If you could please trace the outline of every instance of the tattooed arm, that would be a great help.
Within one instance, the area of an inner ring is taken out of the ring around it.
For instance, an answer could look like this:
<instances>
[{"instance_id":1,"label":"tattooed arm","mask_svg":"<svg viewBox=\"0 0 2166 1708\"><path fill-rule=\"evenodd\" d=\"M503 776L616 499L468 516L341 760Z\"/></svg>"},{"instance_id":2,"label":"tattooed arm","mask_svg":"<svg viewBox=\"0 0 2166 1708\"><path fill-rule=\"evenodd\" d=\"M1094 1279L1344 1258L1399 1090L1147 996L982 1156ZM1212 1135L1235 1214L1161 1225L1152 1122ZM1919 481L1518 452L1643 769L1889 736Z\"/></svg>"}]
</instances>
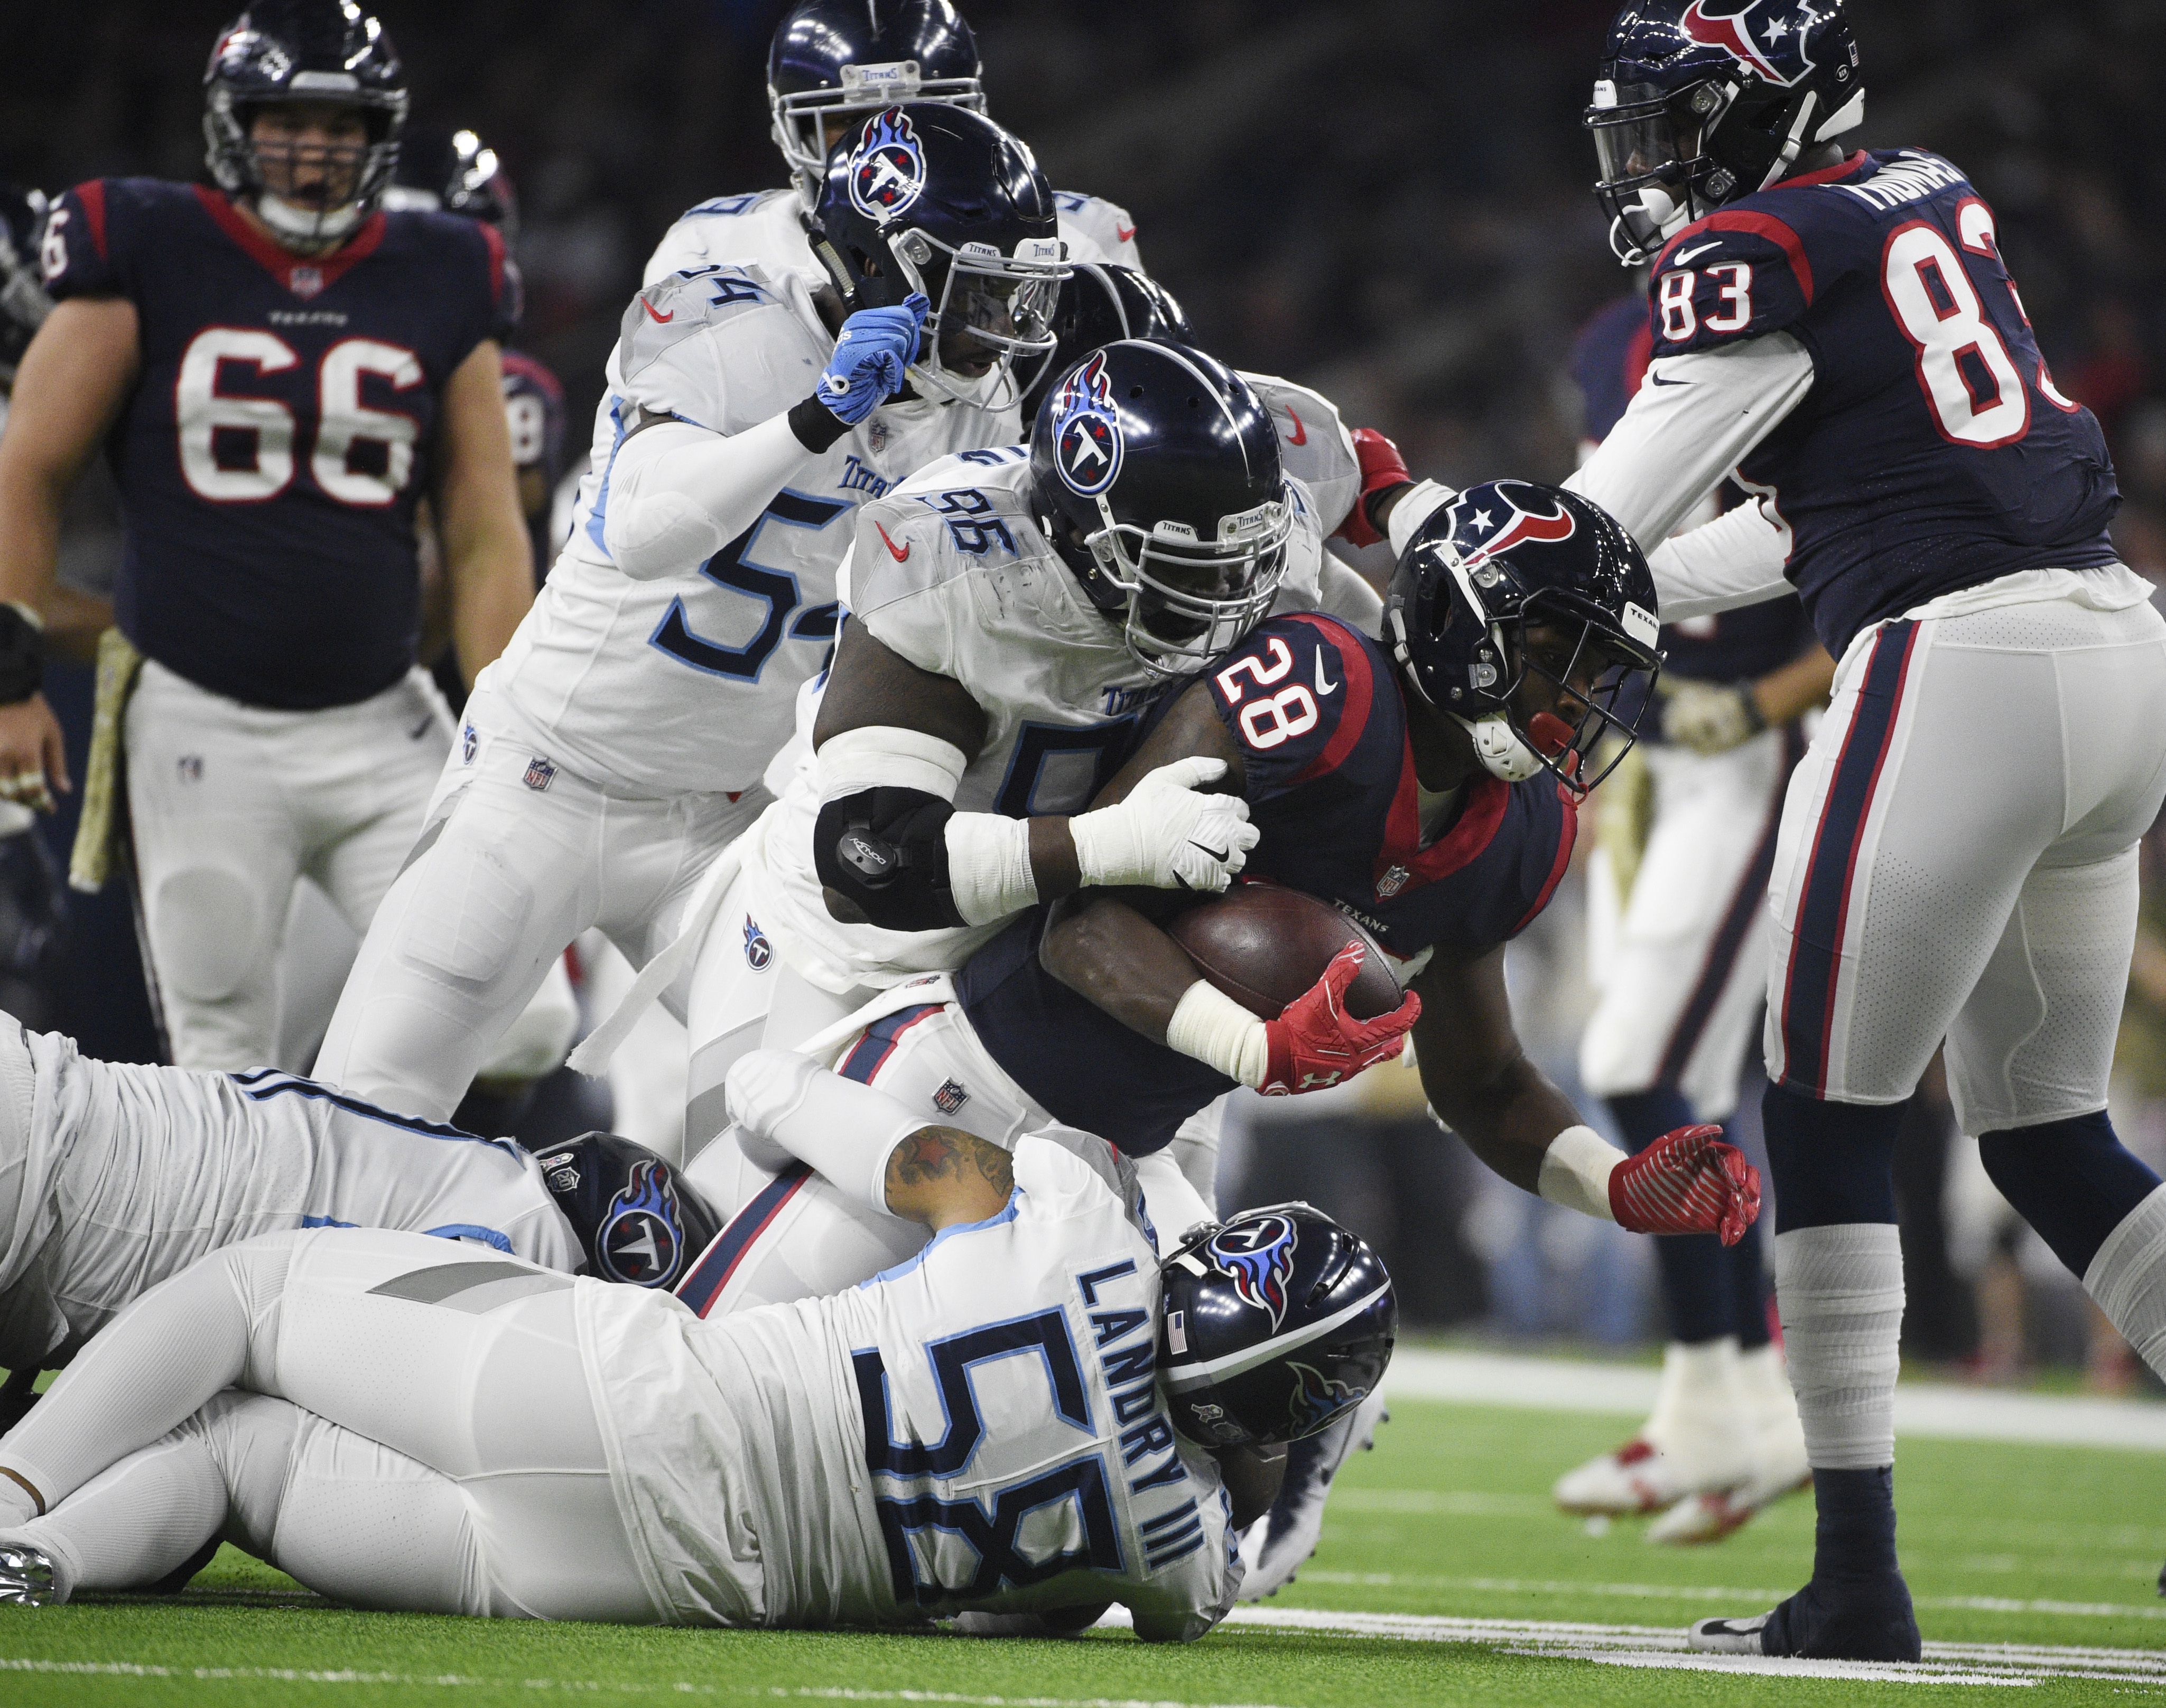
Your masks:
<instances>
[{"instance_id":1,"label":"tattooed arm","mask_svg":"<svg viewBox=\"0 0 2166 1708\"><path fill-rule=\"evenodd\" d=\"M889 1155L885 1172L886 1206L896 1215L923 1223L937 1231L952 1225L985 1220L1000 1213L1014 1189L1010 1154L1000 1147L957 1130L941 1126L925 1126L906 1136Z\"/></svg>"}]
</instances>

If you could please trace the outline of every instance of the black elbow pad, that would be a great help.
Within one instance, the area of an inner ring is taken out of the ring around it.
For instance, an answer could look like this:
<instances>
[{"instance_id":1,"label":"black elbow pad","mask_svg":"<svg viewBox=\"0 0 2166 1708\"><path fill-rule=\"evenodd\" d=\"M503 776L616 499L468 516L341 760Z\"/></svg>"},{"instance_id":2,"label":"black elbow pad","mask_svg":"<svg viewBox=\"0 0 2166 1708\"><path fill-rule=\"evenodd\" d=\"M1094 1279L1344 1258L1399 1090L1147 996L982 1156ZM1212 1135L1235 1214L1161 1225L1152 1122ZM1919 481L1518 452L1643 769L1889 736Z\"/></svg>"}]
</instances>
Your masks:
<instances>
[{"instance_id":1,"label":"black elbow pad","mask_svg":"<svg viewBox=\"0 0 2166 1708\"><path fill-rule=\"evenodd\" d=\"M920 931L956 927L965 923L955 909L950 890L944 829L954 811L951 804L926 792L901 787L866 790L823 803L815 830L815 867L823 887L844 897L872 925L895 930Z\"/></svg>"}]
</instances>

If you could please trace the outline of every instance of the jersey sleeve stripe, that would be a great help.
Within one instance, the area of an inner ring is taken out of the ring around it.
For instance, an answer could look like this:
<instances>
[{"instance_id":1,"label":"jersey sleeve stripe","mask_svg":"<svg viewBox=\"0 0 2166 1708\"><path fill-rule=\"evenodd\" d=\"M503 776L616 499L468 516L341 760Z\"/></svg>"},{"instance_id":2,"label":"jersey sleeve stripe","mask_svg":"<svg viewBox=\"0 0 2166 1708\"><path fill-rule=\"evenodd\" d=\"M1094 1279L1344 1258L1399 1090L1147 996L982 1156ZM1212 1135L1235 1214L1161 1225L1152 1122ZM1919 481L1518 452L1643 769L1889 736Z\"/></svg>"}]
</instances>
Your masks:
<instances>
[{"instance_id":1,"label":"jersey sleeve stripe","mask_svg":"<svg viewBox=\"0 0 2166 1708\"><path fill-rule=\"evenodd\" d=\"M1788 224L1773 216L1750 209L1714 213L1683 229L1667 245L1654 266L1653 274L1659 277L1667 265L1670 255L1688 240L1721 231L1739 231L1758 236L1783 250L1799 289L1804 305L1809 308L1815 298L1814 275L1803 240Z\"/></svg>"},{"instance_id":2,"label":"jersey sleeve stripe","mask_svg":"<svg viewBox=\"0 0 2166 1708\"><path fill-rule=\"evenodd\" d=\"M1577 842L1577 809L1568 792L1560 784L1556 793L1562 816L1556 853L1550 872L1531 907L1514 926L1511 935L1516 937L1546 908L1569 865Z\"/></svg>"},{"instance_id":3,"label":"jersey sleeve stripe","mask_svg":"<svg viewBox=\"0 0 2166 1708\"><path fill-rule=\"evenodd\" d=\"M1785 189L1812 187L1832 182L1857 171L1866 161L1867 155L1861 150L1853 152L1838 164L1783 180L1779 187Z\"/></svg>"},{"instance_id":4,"label":"jersey sleeve stripe","mask_svg":"<svg viewBox=\"0 0 2166 1708\"><path fill-rule=\"evenodd\" d=\"M84 214L95 249L101 261L109 259L106 231L105 182L102 179L94 179L77 186L76 195Z\"/></svg>"},{"instance_id":5,"label":"jersey sleeve stripe","mask_svg":"<svg viewBox=\"0 0 2166 1708\"><path fill-rule=\"evenodd\" d=\"M811 1176L811 1168L800 1162L786 1170L758 1193L713 1241L674 1290L676 1296L704 1319L726 1288L747 1252Z\"/></svg>"},{"instance_id":6,"label":"jersey sleeve stripe","mask_svg":"<svg viewBox=\"0 0 2166 1708\"><path fill-rule=\"evenodd\" d=\"M1331 644L1337 653L1342 672L1342 687L1347 697L1332 734L1323 749L1293 780L1297 785L1335 771L1348 758L1366 730L1374 693L1373 673L1367 651L1340 624L1311 613L1302 613L1292 619L1317 629L1320 639Z\"/></svg>"}]
</instances>

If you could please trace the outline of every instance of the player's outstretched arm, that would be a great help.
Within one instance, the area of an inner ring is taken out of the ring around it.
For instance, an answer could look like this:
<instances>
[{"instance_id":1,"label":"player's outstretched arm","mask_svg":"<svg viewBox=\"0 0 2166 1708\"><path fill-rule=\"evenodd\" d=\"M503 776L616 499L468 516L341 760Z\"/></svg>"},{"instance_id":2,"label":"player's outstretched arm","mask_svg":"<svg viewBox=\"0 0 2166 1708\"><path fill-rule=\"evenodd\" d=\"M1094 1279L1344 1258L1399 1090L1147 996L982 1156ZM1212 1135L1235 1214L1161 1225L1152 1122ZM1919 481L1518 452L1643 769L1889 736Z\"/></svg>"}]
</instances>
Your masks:
<instances>
[{"instance_id":1,"label":"player's outstretched arm","mask_svg":"<svg viewBox=\"0 0 2166 1708\"><path fill-rule=\"evenodd\" d=\"M535 583L531 541L520 509L502 391L500 351L495 341L484 340L461 363L445 386L442 403L444 456L434 502L451 596L453 637L463 678L470 687L479 671L501 653L532 601Z\"/></svg>"},{"instance_id":2,"label":"player's outstretched arm","mask_svg":"<svg viewBox=\"0 0 2166 1708\"><path fill-rule=\"evenodd\" d=\"M0 435L0 605L16 608L0 615L7 633L0 637L0 795L51 810L47 779L64 791L70 787L59 726L40 690L45 608L53 599L61 509L69 489L119 413L140 371L139 324L135 305L125 298L84 298L66 300L53 309L26 350L14 380L5 432Z\"/></svg>"},{"instance_id":3,"label":"player's outstretched arm","mask_svg":"<svg viewBox=\"0 0 2166 1708\"><path fill-rule=\"evenodd\" d=\"M1759 1213L1757 1171L1710 1125L1683 1127L1629 1158L1580 1122L1577 1111L1528 1059L1515 1035L1503 974L1504 950L1501 946L1476 957L1452 958L1440 952L1415 983L1424 1004L1413 1032L1424 1090L1438 1120L1459 1135L1486 1166L1520 1188L1635 1231L1654 1233L1714 1232L1734 1245Z\"/></svg>"}]
</instances>

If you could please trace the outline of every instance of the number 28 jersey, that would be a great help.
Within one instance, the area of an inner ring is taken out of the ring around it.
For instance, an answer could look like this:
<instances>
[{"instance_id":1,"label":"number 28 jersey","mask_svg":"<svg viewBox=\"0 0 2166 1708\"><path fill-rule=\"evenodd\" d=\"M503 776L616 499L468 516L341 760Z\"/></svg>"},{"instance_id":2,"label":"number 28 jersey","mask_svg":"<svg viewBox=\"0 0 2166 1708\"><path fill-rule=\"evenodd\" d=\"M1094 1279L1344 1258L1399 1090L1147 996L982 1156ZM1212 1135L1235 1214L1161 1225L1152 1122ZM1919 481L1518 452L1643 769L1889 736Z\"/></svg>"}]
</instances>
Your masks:
<instances>
[{"instance_id":1,"label":"number 28 jersey","mask_svg":"<svg viewBox=\"0 0 2166 1708\"><path fill-rule=\"evenodd\" d=\"M54 297L122 298L138 313L140 370L108 446L124 507L127 540L115 594L119 625L141 651L202 688L248 704L293 710L356 703L389 687L413 664L420 608L414 514L431 459L443 385L479 342L504 337L518 314L518 280L494 229L457 217L417 210L372 215L336 252L316 259L288 252L256 231L220 191L151 179L103 179L70 190L50 215L40 256Z\"/></svg>"},{"instance_id":2,"label":"number 28 jersey","mask_svg":"<svg viewBox=\"0 0 2166 1708\"><path fill-rule=\"evenodd\" d=\"M1867 152L1743 198L1688 226L1669 242L1651 270L1650 299L1654 359L1786 331L1812 356L1815 380L1805 399L1740 466L1746 486L1767 492L1794 538L1788 572L1825 645L1838 656L1858 630L1939 596L2034 567L2094 568L2116 561L2105 531L2119 499L2104 436L2092 415L2056 388L1998 247L1994 215L1957 169L1936 156L1910 150Z\"/></svg>"}]
</instances>

